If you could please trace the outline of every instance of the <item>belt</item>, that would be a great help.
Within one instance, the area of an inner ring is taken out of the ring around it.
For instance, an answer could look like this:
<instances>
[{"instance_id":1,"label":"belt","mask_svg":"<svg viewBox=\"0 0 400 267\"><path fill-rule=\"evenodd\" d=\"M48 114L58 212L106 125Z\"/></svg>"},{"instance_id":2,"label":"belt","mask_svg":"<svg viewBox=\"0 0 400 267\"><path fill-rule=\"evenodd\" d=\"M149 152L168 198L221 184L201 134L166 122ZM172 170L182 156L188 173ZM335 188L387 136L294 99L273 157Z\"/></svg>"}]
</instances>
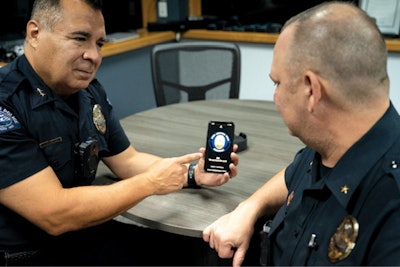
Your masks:
<instances>
[{"instance_id":1,"label":"belt","mask_svg":"<svg viewBox=\"0 0 400 267\"><path fill-rule=\"evenodd\" d=\"M0 252L0 266L6 266L6 258L5 260L6 255L5 254L7 253L3 252Z\"/></svg>"}]
</instances>

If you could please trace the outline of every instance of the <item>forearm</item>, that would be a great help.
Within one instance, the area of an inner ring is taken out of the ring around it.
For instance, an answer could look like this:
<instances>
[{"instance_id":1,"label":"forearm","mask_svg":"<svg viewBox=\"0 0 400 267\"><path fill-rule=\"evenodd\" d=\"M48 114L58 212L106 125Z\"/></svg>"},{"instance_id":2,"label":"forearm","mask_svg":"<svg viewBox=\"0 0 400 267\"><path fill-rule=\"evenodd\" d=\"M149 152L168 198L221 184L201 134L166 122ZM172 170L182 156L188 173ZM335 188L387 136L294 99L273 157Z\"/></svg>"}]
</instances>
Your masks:
<instances>
[{"instance_id":1,"label":"forearm","mask_svg":"<svg viewBox=\"0 0 400 267\"><path fill-rule=\"evenodd\" d=\"M17 213L50 234L54 235L58 235L68 231L80 229L106 221L125 211L156 191L158 186L152 183L151 179L147 179L146 174L142 174L138 179L127 179L110 185L98 186L85 186L70 188L63 188L60 182L51 168L49 167L20 182L14 184L0 191L0 203Z\"/></svg>"},{"instance_id":2,"label":"forearm","mask_svg":"<svg viewBox=\"0 0 400 267\"><path fill-rule=\"evenodd\" d=\"M123 179L129 178L137 175L146 171L146 169L156 161L160 159L158 156L146 153L140 152L136 150L131 146L126 149L126 150L119 154L111 157L103 158L103 161L109 168L118 178Z\"/></svg>"},{"instance_id":3,"label":"forearm","mask_svg":"<svg viewBox=\"0 0 400 267\"><path fill-rule=\"evenodd\" d=\"M233 262L233 266L238 266L242 263L250 243L250 239L254 232L254 226L259 218L266 215L272 216L284 202L287 194L287 191L284 179L284 169L272 178L248 198L242 202L231 212L221 217L203 230L203 239L211 245L209 246L218 252L218 256L222 258L230 258L234 257Z\"/></svg>"},{"instance_id":4,"label":"forearm","mask_svg":"<svg viewBox=\"0 0 400 267\"><path fill-rule=\"evenodd\" d=\"M242 209L246 210L247 215L249 219L254 222L258 219L263 216L273 216L284 203L286 199L288 191L287 190L284 178L285 168L278 173L274 176L260 188L256 191L248 198L239 204L236 209Z\"/></svg>"},{"instance_id":5,"label":"forearm","mask_svg":"<svg viewBox=\"0 0 400 267\"><path fill-rule=\"evenodd\" d=\"M139 174L135 179L126 179L109 185L77 187L69 189L62 189L60 193L56 198L57 206L54 206L53 213L46 216L40 216L49 218L43 227L50 231L55 235L96 225L112 219L116 216L121 214L130 208L134 206L147 197L154 194L154 186L146 179Z\"/></svg>"}]
</instances>

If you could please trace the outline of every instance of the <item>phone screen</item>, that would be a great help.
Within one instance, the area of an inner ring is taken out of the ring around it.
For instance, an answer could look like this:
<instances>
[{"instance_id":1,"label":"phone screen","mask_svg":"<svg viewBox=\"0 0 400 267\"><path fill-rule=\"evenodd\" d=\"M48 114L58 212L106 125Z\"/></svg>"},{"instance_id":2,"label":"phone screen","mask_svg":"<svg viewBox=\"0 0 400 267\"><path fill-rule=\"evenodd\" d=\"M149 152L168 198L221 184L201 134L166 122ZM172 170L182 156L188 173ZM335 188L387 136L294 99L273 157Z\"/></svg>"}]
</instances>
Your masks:
<instances>
[{"instance_id":1,"label":"phone screen","mask_svg":"<svg viewBox=\"0 0 400 267\"><path fill-rule=\"evenodd\" d=\"M204 168L206 172L215 172L220 173L229 172L229 165L231 162L230 154L233 148L234 134L234 122L209 121L208 127L206 145L205 165Z\"/></svg>"}]
</instances>

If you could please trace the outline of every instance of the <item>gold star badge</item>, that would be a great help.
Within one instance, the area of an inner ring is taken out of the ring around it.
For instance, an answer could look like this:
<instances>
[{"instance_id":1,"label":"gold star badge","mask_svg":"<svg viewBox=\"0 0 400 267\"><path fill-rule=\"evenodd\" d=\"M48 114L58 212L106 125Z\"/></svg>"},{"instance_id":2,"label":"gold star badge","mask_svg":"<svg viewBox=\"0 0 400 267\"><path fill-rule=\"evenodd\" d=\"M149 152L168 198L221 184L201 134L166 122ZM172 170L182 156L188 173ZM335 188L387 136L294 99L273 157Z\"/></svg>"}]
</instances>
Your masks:
<instances>
[{"instance_id":1,"label":"gold star badge","mask_svg":"<svg viewBox=\"0 0 400 267\"><path fill-rule=\"evenodd\" d=\"M349 189L351 189L346 185L345 185L341 187L341 192L345 194L347 194Z\"/></svg>"}]
</instances>

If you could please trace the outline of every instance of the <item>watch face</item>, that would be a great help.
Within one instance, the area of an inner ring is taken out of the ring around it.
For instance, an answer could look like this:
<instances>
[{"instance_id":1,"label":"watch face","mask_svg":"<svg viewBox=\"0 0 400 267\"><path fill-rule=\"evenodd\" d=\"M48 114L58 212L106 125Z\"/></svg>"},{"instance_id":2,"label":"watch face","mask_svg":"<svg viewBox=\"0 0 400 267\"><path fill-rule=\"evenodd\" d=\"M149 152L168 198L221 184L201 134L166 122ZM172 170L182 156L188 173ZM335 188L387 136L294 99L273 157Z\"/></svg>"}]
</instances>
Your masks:
<instances>
[{"instance_id":1,"label":"watch face","mask_svg":"<svg viewBox=\"0 0 400 267\"><path fill-rule=\"evenodd\" d=\"M195 178L195 166L197 165L193 163L189 165L188 174L188 187L195 188L197 187L197 184Z\"/></svg>"}]
</instances>

